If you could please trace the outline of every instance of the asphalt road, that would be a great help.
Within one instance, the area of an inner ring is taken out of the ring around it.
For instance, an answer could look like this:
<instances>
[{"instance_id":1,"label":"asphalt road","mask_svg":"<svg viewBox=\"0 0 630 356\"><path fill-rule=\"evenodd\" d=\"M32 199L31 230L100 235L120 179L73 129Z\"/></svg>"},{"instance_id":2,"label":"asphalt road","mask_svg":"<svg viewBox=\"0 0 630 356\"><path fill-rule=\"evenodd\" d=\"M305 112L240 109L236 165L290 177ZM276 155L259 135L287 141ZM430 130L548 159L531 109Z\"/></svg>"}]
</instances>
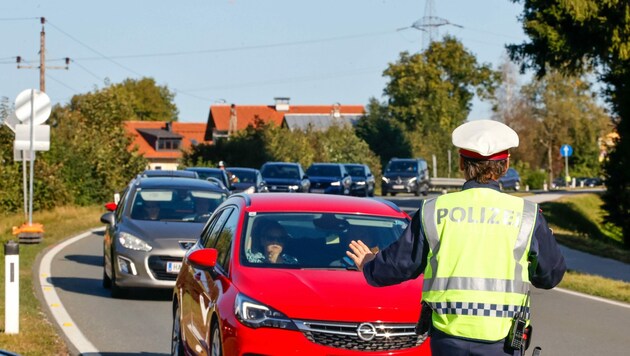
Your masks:
<instances>
[{"instance_id":1,"label":"asphalt road","mask_svg":"<svg viewBox=\"0 0 630 356\"><path fill-rule=\"evenodd\" d=\"M52 260L50 283L58 294L61 302L77 327L101 355L162 355L170 353L171 311L171 292L142 291L132 294L129 299L116 300L109 297L109 291L101 287L102 271L102 233L96 232L62 249ZM534 327L533 344L541 346L543 351L542 355L627 355L630 348L630 340L627 336L630 317L630 304L613 303L559 290L544 291L535 289L532 294L532 323ZM420 200L412 196L397 196L390 199L410 213L416 210Z\"/></svg>"}]
</instances>

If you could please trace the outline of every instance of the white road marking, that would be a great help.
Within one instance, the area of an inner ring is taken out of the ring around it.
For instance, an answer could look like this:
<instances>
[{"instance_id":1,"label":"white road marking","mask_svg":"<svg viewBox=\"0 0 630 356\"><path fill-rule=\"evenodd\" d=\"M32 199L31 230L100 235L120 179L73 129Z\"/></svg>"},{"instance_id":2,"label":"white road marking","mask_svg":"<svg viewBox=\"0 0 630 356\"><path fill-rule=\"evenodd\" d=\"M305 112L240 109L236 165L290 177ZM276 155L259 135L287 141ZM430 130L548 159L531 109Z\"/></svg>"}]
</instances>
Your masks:
<instances>
[{"instance_id":1,"label":"white road marking","mask_svg":"<svg viewBox=\"0 0 630 356\"><path fill-rule=\"evenodd\" d=\"M45 302L58 325L68 339L80 354L89 353L98 353L96 347L87 339L74 322L64 307L54 287L50 282L51 272L51 263L54 257L63 249L67 246L84 238L91 235L93 231L90 231L68 239L50 249L43 257L40 263L39 270L40 286Z\"/></svg>"},{"instance_id":2,"label":"white road marking","mask_svg":"<svg viewBox=\"0 0 630 356\"><path fill-rule=\"evenodd\" d=\"M609 304L617 306L626 308L630 308L630 304L611 300L599 297L589 295L561 288L553 288L553 290L580 297Z\"/></svg>"}]
</instances>

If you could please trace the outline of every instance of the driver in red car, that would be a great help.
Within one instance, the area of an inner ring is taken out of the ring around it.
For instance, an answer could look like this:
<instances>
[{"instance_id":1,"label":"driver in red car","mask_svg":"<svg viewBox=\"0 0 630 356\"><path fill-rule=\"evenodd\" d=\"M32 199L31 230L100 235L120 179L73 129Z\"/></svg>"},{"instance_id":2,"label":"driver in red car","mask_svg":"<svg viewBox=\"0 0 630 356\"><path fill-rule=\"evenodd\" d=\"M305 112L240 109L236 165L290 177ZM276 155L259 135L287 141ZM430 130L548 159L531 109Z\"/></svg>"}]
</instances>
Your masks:
<instances>
[{"instance_id":1,"label":"driver in red car","mask_svg":"<svg viewBox=\"0 0 630 356\"><path fill-rule=\"evenodd\" d=\"M251 251L247 253L247 261L257 263L267 263L298 264L298 260L294 257L282 252L287 242L288 235L284 228L277 222L269 220L263 220L256 224L252 235L253 241L253 249L258 249L257 253Z\"/></svg>"}]
</instances>

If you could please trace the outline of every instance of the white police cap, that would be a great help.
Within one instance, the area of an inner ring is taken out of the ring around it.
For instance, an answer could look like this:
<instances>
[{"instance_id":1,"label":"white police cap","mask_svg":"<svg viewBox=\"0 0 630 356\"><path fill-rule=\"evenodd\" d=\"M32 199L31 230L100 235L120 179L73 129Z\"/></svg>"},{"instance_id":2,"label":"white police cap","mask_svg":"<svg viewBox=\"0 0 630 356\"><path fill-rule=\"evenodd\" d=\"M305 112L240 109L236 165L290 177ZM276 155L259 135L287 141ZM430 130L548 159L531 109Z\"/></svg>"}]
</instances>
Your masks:
<instances>
[{"instance_id":1,"label":"white police cap","mask_svg":"<svg viewBox=\"0 0 630 356\"><path fill-rule=\"evenodd\" d=\"M460 155L469 158L481 160L501 160L509 158L508 148L518 147L519 141L517 133L512 129L506 125L497 121L489 120L475 120L463 124L456 128L452 134L452 141L455 146L460 148Z\"/></svg>"}]
</instances>

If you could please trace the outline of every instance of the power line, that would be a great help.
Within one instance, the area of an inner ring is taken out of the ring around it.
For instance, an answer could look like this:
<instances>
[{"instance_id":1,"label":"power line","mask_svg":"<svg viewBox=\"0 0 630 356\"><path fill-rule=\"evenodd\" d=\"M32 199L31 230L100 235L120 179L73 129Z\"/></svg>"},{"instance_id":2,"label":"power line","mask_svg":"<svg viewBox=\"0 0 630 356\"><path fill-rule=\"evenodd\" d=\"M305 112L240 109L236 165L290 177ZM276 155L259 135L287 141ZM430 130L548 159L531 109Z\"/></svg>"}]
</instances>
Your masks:
<instances>
[{"instance_id":1,"label":"power line","mask_svg":"<svg viewBox=\"0 0 630 356\"><path fill-rule=\"evenodd\" d=\"M18 21L27 20L40 19L40 17L26 17L24 18L0 18L0 21Z\"/></svg>"},{"instance_id":2,"label":"power line","mask_svg":"<svg viewBox=\"0 0 630 356\"><path fill-rule=\"evenodd\" d=\"M107 59L121 59L144 58L158 57L181 56L195 54L202 54L228 52L242 51L293 46L339 41L351 39L373 37L396 33L396 30L392 30L388 31L351 35L325 38L299 41L282 42L258 45L235 47L186 51L153 53L145 54L120 55L114 56L108 56ZM84 61L89 60L98 60L103 59L103 56L99 57L90 57L76 58Z\"/></svg>"},{"instance_id":3,"label":"power line","mask_svg":"<svg viewBox=\"0 0 630 356\"><path fill-rule=\"evenodd\" d=\"M125 66L109 57L102 53L94 49L78 39L64 31L49 21L46 22L57 30L71 39L95 53L101 57L120 67L140 77L144 76L143 75Z\"/></svg>"},{"instance_id":4,"label":"power line","mask_svg":"<svg viewBox=\"0 0 630 356\"><path fill-rule=\"evenodd\" d=\"M76 65L92 76L100 81L104 81L106 79L102 77L101 77L89 70L78 62L76 60L72 60L72 63Z\"/></svg>"}]
</instances>

